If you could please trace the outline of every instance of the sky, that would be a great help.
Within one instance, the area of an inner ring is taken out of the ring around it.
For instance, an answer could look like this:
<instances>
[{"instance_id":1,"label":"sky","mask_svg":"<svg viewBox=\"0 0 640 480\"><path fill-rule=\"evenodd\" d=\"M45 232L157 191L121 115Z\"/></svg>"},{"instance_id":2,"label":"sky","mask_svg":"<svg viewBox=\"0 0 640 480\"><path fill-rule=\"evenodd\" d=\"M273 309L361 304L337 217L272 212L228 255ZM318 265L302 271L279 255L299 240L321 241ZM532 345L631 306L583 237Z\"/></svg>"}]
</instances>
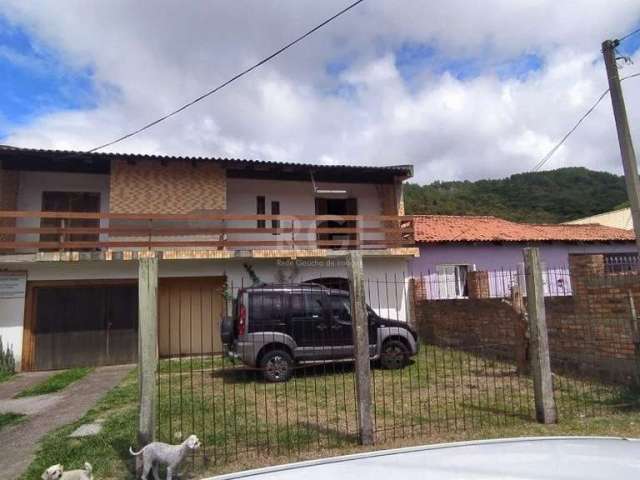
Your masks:
<instances>
[{"instance_id":1,"label":"sky","mask_svg":"<svg viewBox=\"0 0 640 480\"><path fill-rule=\"evenodd\" d=\"M475 2L464 0L368 0L280 56L212 96L163 123L104 151L239 158L319 164L391 165L414 164L416 182L497 178L531 170L608 86L600 49L603 39L618 38L640 26L640 3L636 0L486 0ZM0 0L0 143L25 147L85 150L106 143L186 103L269 54L346 6L349 0L284 0L156 1L92 0L46 1ZM621 173L620 157L611 107L608 97L543 168L578 166ZM640 76L623 83L633 138L640 144L640 81ZM619 51L635 62L622 65L621 76L640 72L640 34L623 42Z\"/></svg>"}]
</instances>

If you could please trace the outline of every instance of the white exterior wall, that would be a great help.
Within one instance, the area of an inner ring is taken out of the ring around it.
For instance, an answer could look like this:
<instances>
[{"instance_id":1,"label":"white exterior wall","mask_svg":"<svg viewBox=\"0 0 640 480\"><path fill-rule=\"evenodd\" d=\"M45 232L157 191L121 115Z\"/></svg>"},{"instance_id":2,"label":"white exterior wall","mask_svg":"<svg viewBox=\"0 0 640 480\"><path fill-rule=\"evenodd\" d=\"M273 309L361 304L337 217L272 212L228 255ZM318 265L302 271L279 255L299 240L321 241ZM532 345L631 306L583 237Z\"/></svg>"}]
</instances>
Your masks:
<instances>
[{"instance_id":1,"label":"white exterior wall","mask_svg":"<svg viewBox=\"0 0 640 480\"><path fill-rule=\"evenodd\" d=\"M44 172L20 171L19 188L17 203L17 209L25 211L42 211L42 193L46 191L71 192L88 192L100 194L100 212L109 212L109 175L101 174L54 172ZM40 227L40 218L25 218L17 220L17 227ZM17 241L38 241L38 234L32 235L19 235ZM101 220L101 227L107 228L109 220ZM101 236L102 240L106 236Z\"/></svg>"},{"instance_id":2,"label":"white exterior wall","mask_svg":"<svg viewBox=\"0 0 640 480\"><path fill-rule=\"evenodd\" d=\"M630 208L624 208L604 213L571 221L564 223L569 224L598 224L611 227L632 230L634 227Z\"/></svg>"},{"instance_id":3,"label":"white exterior wall","mask_svg":"<svg viewBox=\"0 0 640 480\"><path fill-rule=\"evenodd\" d=\"M374 184L323 183L318 187L324 190L346 190L348 194L319 195L315 194L312 182L242 179L227 178L227 213L256 215L256 196L265 196L266 204L266 214L271 214L271 201L280 201L280 215L315 215L315 198L357 198L358 215L381 215L382 209L382 204ZM290 241L292 237L288 234L278 235L269 234L244 236L240 234L232 234L227 237L231 240L257 239L273 241L282 237L283 241ZM384 234L374 233L366 233L361 237L368 240L379 240L384 239ZM257 222L228 222L228 226L243 227L255 227ZM315 240L315 234L296 234L296 240ZM315 222L298 222L296 227L315 227ZM370 227L378 227L380 222L368 222L363 226ZM290 227L290 222L281 222L281 227ZM270 222L267 222L266 228L271 228Z\"/></svg>"}]
</instances>

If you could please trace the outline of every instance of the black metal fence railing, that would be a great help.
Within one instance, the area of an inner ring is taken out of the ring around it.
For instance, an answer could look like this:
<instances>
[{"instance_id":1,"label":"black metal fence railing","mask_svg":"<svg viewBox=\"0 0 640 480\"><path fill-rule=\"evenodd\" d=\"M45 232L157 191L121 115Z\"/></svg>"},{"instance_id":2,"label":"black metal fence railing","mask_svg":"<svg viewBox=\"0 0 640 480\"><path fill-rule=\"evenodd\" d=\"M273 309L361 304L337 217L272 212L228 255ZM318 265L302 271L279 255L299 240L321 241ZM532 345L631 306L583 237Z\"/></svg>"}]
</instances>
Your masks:
<instances>
[{"instance_id":1,"label":"black metal fence railing","mask_svg":"<svg viewBox=\"0 0 640 480\"><path fill-rule=\"evenodd\" d=\"M195 464L223 467L231 462L243 465L288 461L333 453L359 443L355 371L352 360L352 330L347 281L333 278L325 285L298 283L255 285L250 281L214 285L204 282L168 287L160 298L157 434L159 440L176 443L195 432L204 445L194 458ZM535 421L533 383L528 366L526 325L512 303L512 287L525 285L523 279L511 284L508 291L487 290L488 278L504 278L503 271L485 274L482 285L467 286L469 295L453 299L424 296L426 274L365 279L365 291L369 318L372 406L376 443L403 442L412 437L426 440L445 434L521 425ZM560 419L604 414L637 406L631 317L640 285L623 287L604 274L595 278L571 277L568 268L547 271L547 277L570 288L545 299L555 398ZM626 372L619 375L604 375L618 370Z\"/></svg>"}]
</instances>

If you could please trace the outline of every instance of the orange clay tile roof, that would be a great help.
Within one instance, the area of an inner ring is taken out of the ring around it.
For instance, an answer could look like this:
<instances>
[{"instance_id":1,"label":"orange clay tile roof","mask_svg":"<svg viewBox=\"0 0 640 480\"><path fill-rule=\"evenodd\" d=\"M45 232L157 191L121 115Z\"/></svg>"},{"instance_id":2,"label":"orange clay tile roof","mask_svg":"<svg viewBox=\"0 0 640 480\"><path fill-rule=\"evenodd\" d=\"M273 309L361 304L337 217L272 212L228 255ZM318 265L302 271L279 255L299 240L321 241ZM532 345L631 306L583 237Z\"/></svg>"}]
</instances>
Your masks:
<instances>
[{"instance_id":1,"label":"orange clay tile roof","mask_svg":"<svg viewBox=\"0 0 640 480\"><path fill-rule=\"evenodd\" d=\"M588 242L633 241L635 237L634 232L595 224L570 225L562 224L527 224L517 223L491 216L418 215L414 218L415 241L419 243L468 242L525 242L529 241L546 242L550 241L563 242Z\"/></svg>"}]
</instances>

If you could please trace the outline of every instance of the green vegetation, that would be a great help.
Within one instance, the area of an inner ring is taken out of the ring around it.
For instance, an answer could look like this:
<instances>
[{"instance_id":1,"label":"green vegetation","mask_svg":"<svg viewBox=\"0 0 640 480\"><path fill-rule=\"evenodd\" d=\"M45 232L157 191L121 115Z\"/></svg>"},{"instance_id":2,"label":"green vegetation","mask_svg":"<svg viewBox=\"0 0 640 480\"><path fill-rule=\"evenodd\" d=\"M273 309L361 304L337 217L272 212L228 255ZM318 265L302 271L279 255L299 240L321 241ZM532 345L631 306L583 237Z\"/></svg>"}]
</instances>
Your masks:
<instances>
[{"instance_id":1,"label":"green vegetation","mask_svg":"<svg viewBox=\"0 0 640 480\"><path fill-rule=\"evenodd\" d=\"M11 378L15 375L15 373L9 372L4 372L0 371L0 383L4 382Z\"/></svg>"},{"instance_id":2,"label":"green vegetation","mask_svg":"<svg viewBox=\"0 0 640 480\"><path fill-rule=\"evenodd\" d=\"M0 413L0 430L10 425L19 422L26 416L22 414L12 413Z\"/></svg>"},{"instance_id":3,"label":"green vegetation","mask_svg":"<svg viewBox=\"0 0 640 480\"><path fill-rule=\"evenodd\" d=\"M441 214L492 215L515 221L545 223L557 223L601 213L619 208L627 199L623 177L604 172L572 167L540 172L517 174L504 179L469 181L436 182L422 186L408 183L405 190L405 206L408 214Z\"/></svg>"},{"instance_id":4,"label":"green vegetation","mask_svg":"<svg viewBox=\"0 0 640 480\"><path fill-rule=\"evenodd\" d=\"M5 348L2 341L2 337L0 335L0 382L4 381L15 373L15 359L13 351L9 345Z\"/></svg>"},{"instance_id":5,"label":"green vegetation","mask_svg":"<svg viewBox=\"0 0 640 480\"><path fill-rule=\"evenodd\" d=\"M35 459L21 478L25 480L38 479L46 468L53 464L62 463L66 469L81 468L85 461L90 462L94 469L94 478L105 479L134 479L134 463L128 452L129 446L135 443L137 427L137 410L138 395L137 370L133 370L117 387L108 393L84 416L75 422L49 433L41 442ZM97 419L104 419L103 428L99 435L81 438L69 438L69 434L81 425Z\"/></svg>"},{"instance_id":6,"label":"green vegetation","mask_svg":"<svg viewBox=\"0 0 640 480\"><path fill-rule=\"evenodd\" d=\"M16 395L16 398L48 394L56 392L63 389L86 376L93 369L84 367L82 368L75 368L63 371L53 375L42 382L22 391Z\"/></svg>"},{"instance_id":7,"label":"green vegetation","mask_svg":"<svg viewBox=\"0 0 640 480\"><path fill-rule=\"evenodd\" d=\"M203 475L227 472L265 465L366 450L357 445L353 371L351 364L332 364L300 369L287 384L266 384L258 373L226 359L216 357L162 360L159 368L158 439L176 444L192 433L197 433L204 445L192 461L186 461L182 469ZM554 375L560 425L542 426L533 421L533 385L528 376L518 374L512 364L456 350L426 346L410 366L398 371L373 370L374 413L377 429L377 449L446 441L513 436L578 434L640 436L639 395L624 387L583 380L560 374ZM24 478L37 478L46 467L58 461L75 469L88 459L94 466L96 479L134 479L133 462L128 452L129 444L135 447L138 396L137 375L134 369L119 386L110 392L82 419L48 435L42 442L36 458ZM80 425L100 418L104 420L102 432L96 436L77 439L68 438L68 434Z\"/></svg>"}]
</instances>

